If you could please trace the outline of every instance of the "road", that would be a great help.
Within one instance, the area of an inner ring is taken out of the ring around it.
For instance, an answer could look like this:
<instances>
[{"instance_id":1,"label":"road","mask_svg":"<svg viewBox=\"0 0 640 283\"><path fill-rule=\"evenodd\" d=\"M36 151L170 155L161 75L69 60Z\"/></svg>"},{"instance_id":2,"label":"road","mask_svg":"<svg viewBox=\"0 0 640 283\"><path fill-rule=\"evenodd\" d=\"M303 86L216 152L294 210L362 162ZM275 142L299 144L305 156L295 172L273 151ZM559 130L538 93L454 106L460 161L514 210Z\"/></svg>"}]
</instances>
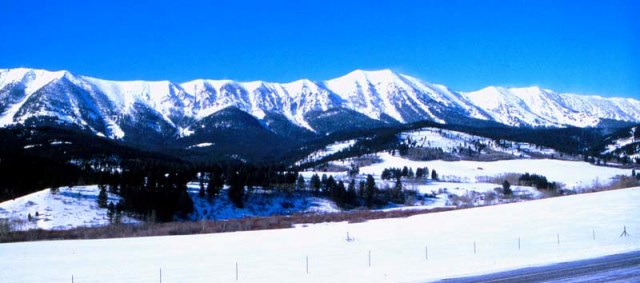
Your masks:
<instances>
[{"instance_id":1,"label":"road","mask_svg":"<svg viewBox=\"0 0 640 283\"><path fill-rule=\"evenodd\" d=\"M469 277L446 279L440 282L453 283L480 282L640 282L640 251L609 256L593 259L562 263L547 266L527 268L502 272L498 273Z\"/></svg>"}]
</instances>

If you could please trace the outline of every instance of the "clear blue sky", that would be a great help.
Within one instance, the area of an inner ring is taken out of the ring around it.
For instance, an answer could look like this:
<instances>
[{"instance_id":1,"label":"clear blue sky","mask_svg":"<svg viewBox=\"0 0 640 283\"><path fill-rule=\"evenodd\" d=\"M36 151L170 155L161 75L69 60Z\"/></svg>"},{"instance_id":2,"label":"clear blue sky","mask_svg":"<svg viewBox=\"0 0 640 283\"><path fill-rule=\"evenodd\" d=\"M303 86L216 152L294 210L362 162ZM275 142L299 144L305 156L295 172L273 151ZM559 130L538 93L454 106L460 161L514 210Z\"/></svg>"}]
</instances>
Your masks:
<instances>
[{"instance_id":1,"label":"clear blue sky","mask_svg":"<svg viewBox=\"0 0 640 283\"><path fill-rule=\"evenodd\" d=\"M432 82L444 84L455 90L475 90L489 85L520 86L537 85L559 91L640 98L640 1L629 0L575 1L550 0L520 1L446 1L346 1L246 1L238 0L216 1L91 1L1 0L0 5L0 68L29 67L56 70L65 69L77 74L117 80L135 79L185 81L197 78L252 80L287 82L302 78L321 80L337 77L358 68L367 70L387 68Z\"/></svg>"}]
</instances>

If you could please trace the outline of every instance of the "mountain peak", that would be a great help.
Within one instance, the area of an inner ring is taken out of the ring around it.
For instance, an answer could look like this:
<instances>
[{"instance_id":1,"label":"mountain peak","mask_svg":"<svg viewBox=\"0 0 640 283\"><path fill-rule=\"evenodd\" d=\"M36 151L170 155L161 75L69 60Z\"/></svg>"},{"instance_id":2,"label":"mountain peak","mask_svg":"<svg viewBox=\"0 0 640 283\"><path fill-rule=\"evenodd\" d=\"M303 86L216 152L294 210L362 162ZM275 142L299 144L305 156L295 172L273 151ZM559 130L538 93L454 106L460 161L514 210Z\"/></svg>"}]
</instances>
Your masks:
<instances>
[{"instance_id":1,"label":"mountain peak","mask_svg":"<svg viewBox=\"0 0 640 283\"><path fill-rule=\"evenodd\" d=\"M357 69L349 73L342 77L358 79L370 80L374 81L383 80L396 77L399 75L393 71L389 69L373 70L369 70Z\"/></svg>"},{"instance_id":2,"label":"mountain peak","mask_svg":"<svg viewBox=\"0 0 640 283\"><path fill-rule=\"evenodd\" d=\"M340 77L326 81L324 82L331 88L349 88L355 86L360 86L384 84L388 84L397 82L402 80L400 75L388 69L368 71L360 69L357 69L349 73Z\"/></svg>"},{"instance_id":3,"label":"mountain peak","mask_svg":"<svg viewBox=\"0 0 640 283\"><path fill-rule=\"evenodd\" d=\"M4 82L30 80L34 80L36 79L41 80L50 81L61 78L65 76L72 76L69 72L65 70L55 71L50 71L41 69L21 68L14 68L12 69L3 69L0 72L0 82Z\"/></svg>"},{"instance_id":4,"label":"mountain peak","mask_svg":"<svg viewBox=\"0 0 640 283\"><path fill-rule=\"evenodd\" d=\"M476 91L467 92L472 95L479 95L496 94L500 94L507 91L508 90L503 87L497 86L488 86Z\"/></svg>"},{"instance_id":5,"label":"mountain peak","mask_svg":"<svg viewBox=\"0 0 640 283\"><path fill-rule=\"evenodd\" d=\"M530 86L528 87L513 87L508 89L509 91L517 93L530 94L528 95L535 94L542 94L546 92L550 92L552 91L546 90L538 86Z\"/></svg>"}]
</instances>

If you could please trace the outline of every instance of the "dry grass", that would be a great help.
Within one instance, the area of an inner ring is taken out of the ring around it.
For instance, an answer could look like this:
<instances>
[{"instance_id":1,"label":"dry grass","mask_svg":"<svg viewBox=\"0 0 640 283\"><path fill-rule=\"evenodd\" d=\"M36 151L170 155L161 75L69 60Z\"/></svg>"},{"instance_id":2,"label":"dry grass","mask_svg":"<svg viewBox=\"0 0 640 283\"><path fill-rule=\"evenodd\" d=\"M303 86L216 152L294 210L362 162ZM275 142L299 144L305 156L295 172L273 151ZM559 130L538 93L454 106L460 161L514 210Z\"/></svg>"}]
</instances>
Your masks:
<instances>
[{"instance_id":1,"label":"dry grass","mask_svg":"<svg viewBox=\"0 0 640 283\"><path fill-rule=\"evenodd\" d=\"M628 188L638 186L640 186L640 180L634 177L630 176L624 176L623 175L615 177L612 181L605 183L596 180L590 187L584 188L577 190L579 192L594 192L612 190Z\"/></svg>"},{"instance_id":2,"label":"dry grass","mask_svg":"<svg viewBox=\"0 0 640 283\"><path fill-rule=\"evenodd\" d=\"M478 182L487 183L492 183L500 185L506 180L511 184L513 185L517 185L522 174L514 173L504 173L506 174L501 174L494 176L480 176L476 177L476 181Z\"/></svg>"},{"instance_id":3,"label":"dry grass","mask_svg":"<svg viewBox=\"0 0 640 283\"><path fill-rule=\"evenodd\" d=\"M39 229L35 230L0 233L0 243L11 242L46 240L102 239L107 238L140 237L176 235L185 235L207 233L217 233L241 231L291 228L297 225L331 222L343 222L356 223L375 219L408 217L413 215L447 211L454 208L437 208L428 210L407 210L385 211L358 210L349 212L314 214L298 214L287 216L256 217L221 221L187 222L177 222L153 224L127 225L121 224L98 227L86 227L60 231L43 230Z\"/></svg>"}]
</instances>

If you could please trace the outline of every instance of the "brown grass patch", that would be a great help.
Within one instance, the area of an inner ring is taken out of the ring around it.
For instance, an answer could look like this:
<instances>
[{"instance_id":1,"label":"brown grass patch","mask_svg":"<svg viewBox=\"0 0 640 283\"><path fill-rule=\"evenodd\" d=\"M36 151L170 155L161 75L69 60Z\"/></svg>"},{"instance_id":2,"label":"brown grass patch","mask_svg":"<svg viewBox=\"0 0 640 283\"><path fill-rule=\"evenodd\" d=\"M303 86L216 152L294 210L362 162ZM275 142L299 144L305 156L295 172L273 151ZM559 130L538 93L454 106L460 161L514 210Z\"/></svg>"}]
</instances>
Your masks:
<instances>
[{"instance_id":1,"label":"brown grass patch","mask_svg":"<svg viewBox=\"0 0 640 283\"><path fill-rule=\"evenodd\" d=\"M132 225L116 224L99 227L84 227L67 230L57 231L37 229L33 230L8 232L0 233L0 243L45 240L103 239L110 238L138 237L182 235L260 230L291 228L298 224L310 224L330 222L342 222L357 223L375 219L408 217L415 215L453 210L453 208L435 208L427 210L405 210L383 211L359 210L335 213L311 214L297 214L285 216L256 217L219 221L183 222Z\"/></svg>"}]
</instances>

